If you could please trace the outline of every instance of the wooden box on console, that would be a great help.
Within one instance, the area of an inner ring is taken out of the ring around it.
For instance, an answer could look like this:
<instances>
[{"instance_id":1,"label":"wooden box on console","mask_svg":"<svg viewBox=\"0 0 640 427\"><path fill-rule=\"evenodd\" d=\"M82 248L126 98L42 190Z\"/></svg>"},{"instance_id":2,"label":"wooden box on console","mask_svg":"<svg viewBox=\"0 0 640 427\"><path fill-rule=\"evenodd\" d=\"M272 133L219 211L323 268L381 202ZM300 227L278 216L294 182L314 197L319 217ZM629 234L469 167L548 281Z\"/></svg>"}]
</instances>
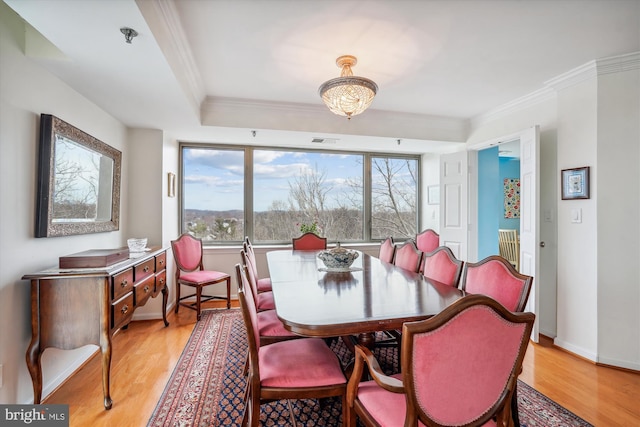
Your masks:
<instances>
[{"instance_id":1,"label":"wooden box on console","mask_svg":"<svg viewBox=\"0 0 640 427\"><path fill-rule=\"evenodd\" d=\"M65 256L59 258L59 269L76 268L94 268L107 267L129 258L129 250L126 248L110 249L93 249Z\"/></svg>"}]
</instances>

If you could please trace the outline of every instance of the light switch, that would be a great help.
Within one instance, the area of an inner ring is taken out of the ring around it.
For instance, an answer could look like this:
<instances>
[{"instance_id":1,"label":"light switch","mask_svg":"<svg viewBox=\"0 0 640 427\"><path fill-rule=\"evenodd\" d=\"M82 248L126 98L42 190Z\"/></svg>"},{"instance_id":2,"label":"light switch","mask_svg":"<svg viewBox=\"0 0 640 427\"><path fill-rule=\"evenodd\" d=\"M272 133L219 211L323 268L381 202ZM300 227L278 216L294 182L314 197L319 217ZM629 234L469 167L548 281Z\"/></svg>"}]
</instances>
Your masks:
<instances>
[{"instance_id":1,"label":"light switch","mask_svg":"<svg viewBox=\"0 0 640 427\"><path fill-rule=\"evenodd\" d=\"M547 222L553 222L553 218L552 211L551 209L545 209L544 212L544 221Z\"/></svg>"},{"instance_id":2,"label":"light switch","mask_svg":"<svg viewBox=\"0 0 640 427\"><path fill-rule=\"evenodd\" d=\"M581 223L582 221L582 213L581 208L573 208L575 209L571 209L571 222L574 223Z\"/></svg>"}]
</instances>

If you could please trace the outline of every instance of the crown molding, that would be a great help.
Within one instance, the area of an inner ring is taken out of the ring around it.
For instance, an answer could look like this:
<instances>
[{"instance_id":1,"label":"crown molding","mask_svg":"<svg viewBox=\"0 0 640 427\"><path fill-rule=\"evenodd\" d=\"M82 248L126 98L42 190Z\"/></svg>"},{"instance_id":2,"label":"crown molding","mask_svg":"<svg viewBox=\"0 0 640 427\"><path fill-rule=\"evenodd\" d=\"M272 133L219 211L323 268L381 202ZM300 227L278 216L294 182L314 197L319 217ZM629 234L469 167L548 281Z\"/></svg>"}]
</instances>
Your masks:
<instances>
[{"instance_id":1,"label":"crown molding","mask_svg":"<svg viewBox=\"0 0 640 427\"><path fill-rule=\"evenodd\" d=\"M524 96L516 99L471 119L471 124L473 128L477 127L483 124L511 114L552 98L556 96L557 91L562 90L585 81L596 78L601 75L640 69L640 52L633 52L633 53L604 58L591 61L557 76L544 82L542 88Z\"/></svg>"},{"instance_id":2,"label":"crown molding","mask_svg":"<svg viewBox=\"0 0 640 427\"><path fill-rule=\"evenodd\" d=\"M597 60L597 74L600 75L608 74L640 69L640 52L634 52L629 54L616 56Z\"/></svg>"},{"instance_id":3,"label":"crown molding","mask_svg":"<svg viewBox=\"0 0 640 427\"><path fill-rule=\"evenodd\" d=\"M493 121L530 107L553 98L556 96L555 91L550 88L542 88L504 104L483 114L476 116L470 120L472 128L475 128L485 123Z\"/></svg>"},{"instance_id":4,"label":"crown molding","mask_svg":"<svg viewBox=\"0 0 640 427\"><path fill-rule=\"evenodd\" d=\"M544 86L552 89L558 91L580 83L597 77L597 62L593 60L557 76L544 82Z\"/></svg>"},{"instance_id":5,"label":"crown molding","mask_svg":"<svg viewBox=\"0 0 640 427\"><path fill-rule=\"evenodd\" d=\"M602 75L640 69L640 51L627 54L614 56L591 61L581 66L575 68L571 70L545 82L544 85L558 91Z\"/></svg>"},{"instance_id":6,"label":"crown molding","mask_svg":"<svg viewBox=\"0 0 640 427\"><path fill-rule=\"evenodd\" d=\"M174 0L166 0L144 1L138 0L137 4L144 16L158 41L163 41L158 43L183 90L196 111L199 111L201 103L205 97L204 84L194 58L177 10Z\"/></svg>"},{"instance_id":7,"label":"crown molding","mask_svg":"<svg viewBox=\"0 0 640 427\"><path fill-rule=\"evenodd\" d=\"M341 134L413 139L458 142L464 141L468 132L468 121L463 119L370 109L350 120L333 114L322 104L316 104L273 102L259 100L219 97L206 97L201 106L201 124L205 126L240 127L312 132L324 132Z\"/></svg>"}]
</instances>

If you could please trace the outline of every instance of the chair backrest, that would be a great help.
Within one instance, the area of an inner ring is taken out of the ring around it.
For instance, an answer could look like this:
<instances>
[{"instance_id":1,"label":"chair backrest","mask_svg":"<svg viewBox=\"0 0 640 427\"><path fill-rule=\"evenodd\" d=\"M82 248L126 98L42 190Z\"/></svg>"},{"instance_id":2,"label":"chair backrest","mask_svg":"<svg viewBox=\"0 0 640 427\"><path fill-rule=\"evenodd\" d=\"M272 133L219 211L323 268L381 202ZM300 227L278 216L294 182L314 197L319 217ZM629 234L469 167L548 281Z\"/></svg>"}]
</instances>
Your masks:
<instances>
[{"instance_id":1,"label":"chair backrest","mask_svg":"<svg viewBox=\"0 0 640 427\"><path fill-rule=\"evenodd\" d=\"M183 233L178 239L171 241L172 250L176 264L179 270L187 272L198 270L203 270L203 248L201 239L196 238L187 233Z\"/></svg>"},{"instance_id":2,"label":"chair backrest","mask_svg":"<svg viewBox=\"0 0 640 427\"><path fill-rule=\"evenodd\" d=\"M499 239L498 238L499 247L499 254L513 265L516 270L519 270L519 257L520 247L516 229L498 229Z\"/></svg>"},{"instance_id":3,"label":"chair backrest","mask_svg":"<svg viewBox=\"0 0 640 427\"><path fill-rule=\"evenodd\" d=\"M393 264L404 269L415 272L418 272L420 267L422 257L422 253L416 246L415 242L413 240L409 240L396 248Z\"/></svg>"},{"instance_id":4,"label":"chair backrest","mask_svg":"<svg viewBox=\"0 0 640 427\"><path fill-rule=\"evenodd\" d=\"M250 267L253 269L253 273L256 278L258 277L257 265L255 255L255 253L248 237L245 237L245 241L243 243L244 252L246 253L247 257L250 261L251 263Z\"/></svg>"},{"instance_id":5,"label":"chair backrest","mask_svg":"<svg viewBox=\"0 0 640 427\"><path fill-rule=\"evenodd\" d=\"M246 269L246 273L245 273L247 281L247 287L245 287L245 292L249 292L252 294L254 302L258 300L258 296L257 277L254 272L254 268L251 260L245 250L241 249L240 253L242 261L242 267ZM240 281L238 281L238 285L240 285Z\"/></svg>"},{"instance_id":6,"label":"chair backrest","mask_svg":"<svg viewBox=\"0 0 640 427\"><path fill-rule=\"evenodd\" d=\"M428 320L405 323L403 327L402 340L401 368L407 397L407 425L416 425L414 420L418 417L425 425L481 425L498 415L498 425L510 417L510 402L516 386L535 317L533 313L512 313L494 300L483 295L469 295L457 301L437 315Z\"/></svg>"},{"instance_id":7,"label":"chair backrest","mask_svg":"<svg viewBox=\"0 0 640 427\"><path fill-rule=\"evenodd\" d=\"M379 258L380 260L388 263L392 263L394 258L396 248L394 243L392 237L388 237L381 243L379 253Z\"/></svg>"},{"instance_id":8,"label":"chair backrest","mask_svg":"<svg viewBox=\"0 0 640 427\"><path fill-rule=\"evenodd\" d=\"M421 265L420 272L426 277L454 287L458 287L464 262L457 259L449 248L445 246L441 246L430 252L424 253Z\"/></svg>"},{"instance_id":9,"label":"chair backrest","mask_svg":"<svg viewBox=\"0 0 640 427\"><path fill-rule=\"evenodd\" d=\"M483 294L494 298L509 310L517 312L523 311L526 305L533 281L533 277L521 274L505 259L499 256L494 255L486 258L476 263L464 263L463 276L461 282L461 289L473 294Z\"/></svg>"},{"instance_id":10,"label":"chair backrest","mask_svg":"<svg viewBox=\"0 0 640 427\"><path fill-rule=\"evenodd\" d=\"M259 377L258 354L258 350L260 347L260 339L257 316L257 309L255 302L251 296L246 294L247 287L249 287L247 273L247 269L236 263L236 273L238 284L238 297L242 313L247 334L249 355L249 363L253 374Z\"/></svg>"},{"instance_id":11,"label":"chair backrest","mask_svg":"<svg viewBox=\"0 0 640 427\"><path fill-rule=\"evenodd\" d=\"M438 233L431 229L427 229L416 235L415 241L418 249L423 252L430 252L434 250L440 246L440 241Z\"/></svg>"},{"instance_id":12,"label":"chair backrest","mask_svg":"<svg viewBox=\"0 0 640 427\"><path fill-rule=\"evenodd\" d=\"M318 236L314 233L308 232L300 236L292 239L293 249L296 250L323 250L327 248L327 238Z\"/></svg>"}]
</instances>

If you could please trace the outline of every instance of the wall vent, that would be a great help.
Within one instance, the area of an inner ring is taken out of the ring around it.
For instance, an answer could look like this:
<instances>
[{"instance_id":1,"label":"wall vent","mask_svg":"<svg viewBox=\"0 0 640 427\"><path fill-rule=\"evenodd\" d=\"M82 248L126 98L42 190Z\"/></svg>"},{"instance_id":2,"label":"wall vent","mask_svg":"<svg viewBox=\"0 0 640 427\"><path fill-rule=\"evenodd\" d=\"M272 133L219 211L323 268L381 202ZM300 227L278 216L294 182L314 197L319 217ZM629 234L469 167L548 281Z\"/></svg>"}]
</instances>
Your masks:
<instances>
[{"instance_id":1,"label":"wall vent","mask_svg":"<svg viewBox=\"0 0 640 427\"><path fill-rule=\"evenodd\" d=\"M321 138L315 137L310 141L313 143L328 144L332 144L337 142L337 139L333 138Z\"/></svg>"}]
</instances>

